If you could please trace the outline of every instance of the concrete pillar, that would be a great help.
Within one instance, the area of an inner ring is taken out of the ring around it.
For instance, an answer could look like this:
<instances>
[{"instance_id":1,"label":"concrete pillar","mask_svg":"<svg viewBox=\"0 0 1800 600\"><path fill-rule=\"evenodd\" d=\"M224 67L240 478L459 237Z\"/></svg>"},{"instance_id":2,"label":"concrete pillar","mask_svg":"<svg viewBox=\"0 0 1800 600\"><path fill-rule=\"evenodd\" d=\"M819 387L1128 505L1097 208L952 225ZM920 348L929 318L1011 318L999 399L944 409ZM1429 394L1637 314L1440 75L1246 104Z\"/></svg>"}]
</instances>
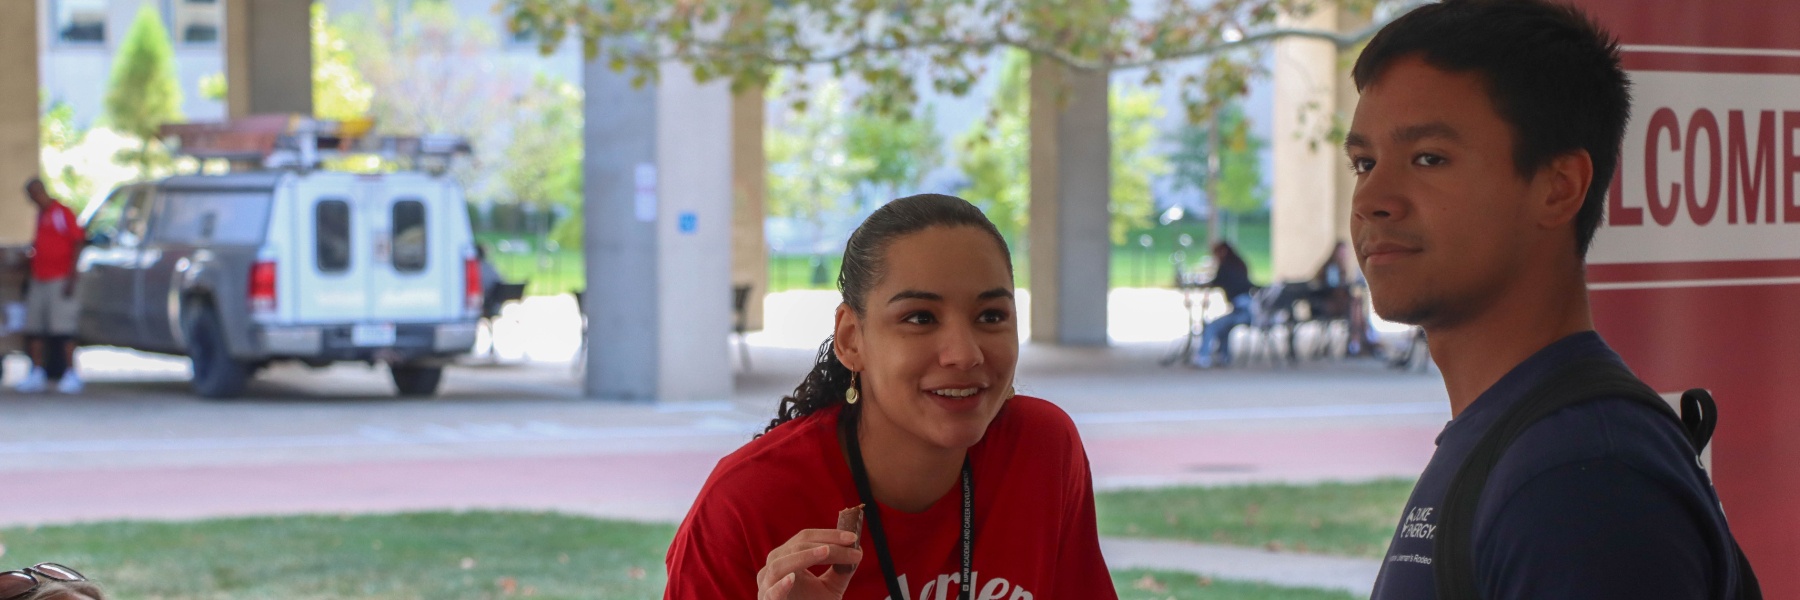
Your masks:
<instances>
[{"instance_id":1,"label":"concrete pillar","mask_svg":"<svg viewBox=\"0 0 1800 600\"><path fill-rule=\"evenodd\" d=\"M1074 71L1048 58L1035 58L1030 77L1030 193L1027 236L1030 276L1032 341L1074 346L1099 346L1107 344L1107 306L1110 258L1110 144L1108 109L1108 74L1103 71Z\"/></svg>"},{"instance_id":2,"label":"concrete pillar","mask_svg":"<svg viewBox=\"0 0 1800 600\"><path fill-rule=\"evenodd\" d=\"M224 11L223 45L225 56L227 88L227 115L232 118L271 113L296 113L310 116L313 112L310 12L311 0L226 0Z\"/></svg>"},{"instance_id":3,"label":"concrete pillar","mask_svg":"<svg viewBox=\"0 0 1800 600\"><path fill-rule=\"evenodd\" d=\"M1335 168L1334 210L1335 239L1350 241L1351 200L1355 184L1355 175L1348 170L1339 139L1330 139L1329 149L1339 168ZM1347 131L1360 96L1350 75L1355 57L1355 53L1337 52L1333 62L1335 66L1333 116L1340 131ZM1347 7L1339 7L1337 11L1337 32L1361 31L1371 23L1371 17L1367 9L1360 11ZM1351 260L1353 269L1359 268Z\"/></svg>"},{"instance_id":4,"label":"concrete pillar","mask_svg":"<svg viewBox=\"0 0 1800 600\"><path fill-rule=\"evenodd\" d=\"M749 330L762 330L764 297L769 291L769 259L764 227L767 190L767 165L764 142L766 118L764 88L758 86L734 95L732 102L732 160L733 195L732 230L732 285L750 285L751 292L747 306L746 325Z\"/></svg>"},{"instance_id":5,"label":"concrete pillar","mask_svg":"<svg viewBox=\"0 0 1800 600\"><path fill-rule=\"evenodd\" d=\"M1274 43L1272 148L1274 176L1272 188L1271 240L1274 278L1280 281L1311 278L1341 235L1347 237L1347 170L1340 143L1330 136L1340 97L1339 88L1351 86L1347 79L1340 80L1337 49L1332 42L1308 38L1284 38ZM1321 3L1304 19L1285 17L1281 26L1314 29L1331 29L1338 26L1338 9L1334 3ZM1354 92L1352 88L1350 108L1354 107Z\"/></svg>"},{"instance_id":6,"label":"concrete pillar","mask_svg":"<svg viewBox=\"0 0 1800 600\"><path fill-rule=\"evenodd\" d=\"M0 95L0 244L11 245L29 243L36 212L25 199L22 185L40 172L39 77L38 35L39 23L35 1L0 2L0 80L9 82L9 92Z\"/></svg>"},{"instance_id":7,"label":"concrete pillar","mask_svg":"<svg viewBox=\"0 0 1800 600\"><path fill-rule=\"evenodd\" d=\"M585 114L584 132L586 312L589 316L585 395L599 399L660 401L727 398L733 385L729 359L732 196L732 101L726 83L696 84L682 65L665 65L660 82L642 90L631 87L629 74L614 73L603 61L584 64Z\"/></svg>"}]
</instances>

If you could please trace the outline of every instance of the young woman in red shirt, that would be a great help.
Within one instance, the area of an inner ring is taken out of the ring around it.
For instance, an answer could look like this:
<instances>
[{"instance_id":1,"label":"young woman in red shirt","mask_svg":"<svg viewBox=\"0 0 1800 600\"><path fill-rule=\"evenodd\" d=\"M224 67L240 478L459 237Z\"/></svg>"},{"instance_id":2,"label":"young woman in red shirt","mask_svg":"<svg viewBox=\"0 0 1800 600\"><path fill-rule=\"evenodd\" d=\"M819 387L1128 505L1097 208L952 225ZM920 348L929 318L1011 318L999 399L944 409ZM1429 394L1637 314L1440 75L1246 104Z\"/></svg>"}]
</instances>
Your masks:
<instances>
[{"instance_id":1,"label":"young woman in red shirt","mask_svg":"<svg viewBox=\"0 0 1800 600\"><path fill-rule=\"evenodd\" d=\"M1098 545L1091 478L1084 449L1070 417L1045 400L1013 394L1013 382L1019 347L1011 258L1004 240L979 209L960 198L923 194L894 201L874 212L851 236L844 254L834 336L823 345L814 369L780 407L765 433L717 463L669 551L667 599L1039 600L1070 598L1106 600L1117 597ZM834 528L841 510L866 506L859 533Z\"/></svg>"}]
</instances>

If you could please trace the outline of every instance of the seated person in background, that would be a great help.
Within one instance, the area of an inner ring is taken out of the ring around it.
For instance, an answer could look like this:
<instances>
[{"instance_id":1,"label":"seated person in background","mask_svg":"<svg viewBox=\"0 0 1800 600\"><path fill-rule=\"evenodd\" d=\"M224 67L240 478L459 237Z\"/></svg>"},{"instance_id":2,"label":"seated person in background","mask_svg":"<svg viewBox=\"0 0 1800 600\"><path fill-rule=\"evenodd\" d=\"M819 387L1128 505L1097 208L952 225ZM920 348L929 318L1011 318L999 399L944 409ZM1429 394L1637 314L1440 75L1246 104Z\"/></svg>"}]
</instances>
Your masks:
<instances>
[{"instance_id":1,"label":"seated person in background","mask_svg":"<svg viewBox=\"0 0 1800 600\"><path fill-rule=\"evenodd\" d=\"M1364 286L1357 271L1350 267L1355 259L1347 244L1339 240L1312 280L1305 283L1313 318L1327 320L1344 319L1348 324L1347 355L1375 355L1380 349L1367 309L1354 292L1356 288Z\"/></svg>"},{"instance_id":2,"label":"seated person in background","mask_svg":"<svg viewBox=\"0 0 1800 600\"><path fill-rule=\"evenodd\" d=\"M1344 241L1338 241L1313 278L1304 283L1308 291L1307 298L1312 305L1314 316L1333 315L1344 315L1350 312L1350 272L1346 265L1348 259L1348 246Z\"/></svg>"},{"instance_id":3,"label":"seated person in background","mask_svg":"<svg viewBox=\"0 0 1800 600\"><path fill-rule=\"evenodd\" d=\"M1202 368L1210 368L1215 365L1228 365L1230 361L1229 341L1228 337L1233 327L1251 322L1251 284L1246 263L1231 244L1220 240L1211 247L1217 266L1214 277L1201 287L1219 287L1230 304L1230 312L1205 324L1202 333L1202 342L1193 359L1195 365ZM1220 354L1216 362L1212 356L1216 353Z\"/></svg>"},{"instance_id":4,"label":"seated person in background","mask_svg":"<svg viewBox=\"0 0 1800 600\"><path fill-rule=\"evenodd\" d=\"M485 298L493 293L494 286L504 281L502 277L489 259L485 244L477 243L475 249L479 272L479 280L480 288Z\"/></svg>"},{"instance_id":5,"label":"seated person in background","mask_svg":"<svg viewBox=\"0 0 1800 600\"><path fill-rule=\"evenodd\" d=\"M105 600L105 596L97 585L75 570L57 563L40 563L32 567L0 573L0 600Z\"/></svg>"}]
</instances>

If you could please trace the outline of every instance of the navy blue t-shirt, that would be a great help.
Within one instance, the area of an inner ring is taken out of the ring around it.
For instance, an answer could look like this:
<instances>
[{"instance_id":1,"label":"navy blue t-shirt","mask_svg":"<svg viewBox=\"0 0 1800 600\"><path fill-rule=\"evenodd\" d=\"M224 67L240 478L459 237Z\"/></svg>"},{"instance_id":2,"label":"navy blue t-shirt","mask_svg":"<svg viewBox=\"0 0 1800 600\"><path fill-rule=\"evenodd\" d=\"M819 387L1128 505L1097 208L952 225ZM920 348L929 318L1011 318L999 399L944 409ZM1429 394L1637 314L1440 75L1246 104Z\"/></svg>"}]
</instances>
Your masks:
<instances>
[{"instance_id":1,"label":"navy blue t-shirt","mask_svg":"<svg viewBox=\"0 0 1800 600\"><path fill-rule=\"evenodd\" d=\"M1480 499L1472 537L1477 587L1486 600L1561 598L1606 599L1682 598L1686 599L1729 598L1735 596L1737 571L1726 521L1709 480L1693 454L1678 423L1635 400L1616 398L1590 401L1550 414L1519 436L1496 465ZM1433 545L1441 507L1452 478L1481 437L1498 418L1559 366L1580 358L1599 357L1621 361L1596 332L1584 332L1561 339L1522 362L1482 394L1438 435L1437 448L1411 495L1376 582L1371 600L1415 600L1436 598Z\"/></svg>"}]
</instances>

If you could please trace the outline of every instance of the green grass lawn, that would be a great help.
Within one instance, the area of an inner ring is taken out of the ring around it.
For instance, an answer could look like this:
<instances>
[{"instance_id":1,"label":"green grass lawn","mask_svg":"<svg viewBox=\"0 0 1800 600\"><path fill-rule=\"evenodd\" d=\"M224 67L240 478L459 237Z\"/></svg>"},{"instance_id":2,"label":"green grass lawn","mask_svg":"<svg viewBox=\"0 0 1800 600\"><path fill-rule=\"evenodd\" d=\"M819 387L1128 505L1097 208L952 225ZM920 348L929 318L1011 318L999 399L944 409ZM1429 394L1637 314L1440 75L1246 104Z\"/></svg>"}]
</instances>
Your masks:
<instances>
[{"instance_id":1,"label":"green grass lawn","mask_svg":"<svg viewBox=\"0 0 1800 600\"><path fill-rule=\"evenodd\" d=\"M1313 485L1254 485L1201 488L1175 488L1109 491L1097 494L1097 512L1101 535L1183 540L1370 558L1377 558L1384 554L1414 483L1409 480L1385 480L1356 484L1332 483Z\"/></svg>"},{"instance_id":2,"label":"green grass lawn","mask_svg":"<svg viewBox=\"0 0 1800 600\"><path fill-rule=\"evenodd\" d=\"M505 280L511 282L528 282L526 294L532 296L566 294L584 287L585 276L581 251L573 250L541 251L536 253L522 252L495 252L490 255L490 259Z\"/></svg>"},{"instance_id":3,"label":"green grass lawn","mask_svg":"<svg viewBox=\"0 0 1800 600\"><path fill-rule=\"evenodd\" d=\"M6 548L5 564L29 564L46 560L68 564L102 583L113 597L129 599L236 599L365 598L388 599L487 598L530 595L537 598L659 598L665 577L662 557L676 529L671 525L647 525L550 514L471 512L338 517L322 516L209 520L189 523L121 523L0 530L0 541Z\"/></svg>"},{"instance_id":4,"label":"green grass lawn","mask_svg":"<svg viewBox=\"0 0 1800 600\"><path fill-rule=\"evenodd\" d=\"M437 513L388 515L235 518L183 523L118 522L69 526L0 529L6 564L28 564L47 560L69 564L99 581L112 597L147 600L200 599L312 599L335 598L416 599L531 597L549 599L659 599L666 579L662 559L675 530L673 525L628 523L554 514L499 512ZM1352 598L1342 594L1209 579L1181 573L1128 570L1113 573L1124 599L1302 600Z\"/></svg>"}]
</instances>

